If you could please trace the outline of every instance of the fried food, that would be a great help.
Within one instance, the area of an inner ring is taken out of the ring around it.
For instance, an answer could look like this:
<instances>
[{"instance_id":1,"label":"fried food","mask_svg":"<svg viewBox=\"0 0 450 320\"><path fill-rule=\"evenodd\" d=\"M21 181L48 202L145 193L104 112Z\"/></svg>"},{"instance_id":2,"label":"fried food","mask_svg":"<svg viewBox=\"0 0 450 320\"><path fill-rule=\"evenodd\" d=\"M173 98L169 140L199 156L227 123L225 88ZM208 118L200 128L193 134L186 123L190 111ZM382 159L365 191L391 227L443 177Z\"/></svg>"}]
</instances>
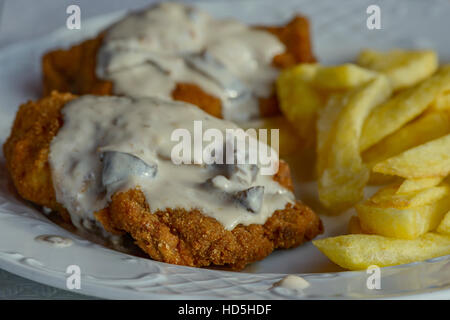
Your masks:
<instances>
[{"instance_id":1,"label":"fried food","mask_svg":"<svg viewBox=\"0 0 450 320\"><path fill-rule=\"evenodd\" d=\"M450 113L442 111L430 111L419 117L385 138L361 154L362 158L369 168L373 168L376 164L412 148L425 143L431 140L436 139L450 132ZM371 171L371 182L375 182L376 179L380 180L381 174ZM382 175L384 181L392 180L392 176Z\"/></svg>"},{"instance_id":2,"label":"fried food","mask_svg":"<svg viewBox=\"0 0 450 320\"><path fill-rule=\"evenodd\" d=\"M406 208L420 206L432 203L450 194L450 188L445 182L444 184L423 189L407 192L399 192L400 188L398 184L389 185L382 188L369 199L370 201L378 206L383 207Z\"/></svg>"},{"instance_id":3,"label":"fried food","mask_svg":"<svg viewBox=\"0 0 450 320\"><path fill-rule=\"evenodd\" d=\"M205 216L199 211L172 210L160 211L151 214L143 194L137 189L114 195L107 212L99 213L105 215L115 229L123 230L129 233L136 241L137 245L154 259L170 263L201 267L211 265L226 265L236 269L242 269L247 264L254 261L261 260L277 248L290 248L312 239L320 232L321 227L315 215L310 209L299 203L293 206L289 205L283 210L275 212L264 225L238 226L231 231L227 231L215 219Z\"/></svg>"},{"instance_id":4,"label":"fried food","mask_svg":"<svg viewBox=\"0 0 450 320\"><path fill-rule=\"evenodd\" d=\"M357 59L357 63L361 66L385 74L390 80L394 90L397 90L412 86L432 75L437 70L438 64L437 54L433 51L429 50L418 51L395 49L387 52L383 52L367 49L362 51L361 51Z\"/></svg>"},{"instance_id":5,"label":"fried food","mask_svg":"<svg viewBox=\"0 0 450 320\"><path fill-rule=\"evenodd\" d=\"M422 190L428 188L434 187L441 183L443 179L443 177L431 177L433 178L412 179L408 179L404 180L400 186L397 191L398 194L406 194L411 192L414 191Z\"/></svg>"},{"instance_id":6,"label":"fried food","mask_svg":"<svg viewBox=\"0 0 450 320\"><path fill-rule=\"evenodd\" d=\"M408 150L396 156L387 159L375 165L373 169L376 172L408 178L423 178L446 177L450 172L450 156L448 152L450 149L450 133L444 136Z\"/></svg>"},{"instance_id":7,"label":"fried food","mask_svg":"<svg viewBox=\"0 0 450 320\"><path fill-rule=\"evenodd\" d=\"M450 211L446 213L446 214L440 223L436 230L439 233L450 235Z\"/></svg>"},{"instance_id":8,"label":"fried food","mask_svg":"<svg viewBox=\"0 0 450 320\"><path fill-rule=\"evenodd\" d=\"M293 125L297 131L299 136L306 145L312 145L315 141L315 135L317 118L317 114L321 112L333 94L342 94L344 91L352 89L374 78L378 73L364 69L353 64L346 64L338 66L322 66L318 64L308 63L302 63L282 71L277 80L277 93L281 110L284 115Z\"/></svg>"},{"instance_id":9,"label":"fried food","mask_svg":"<svg viewBox=\"0 0 450 320\"><path fill-rule=\"evenodd\" d=\"M217 220L206 216L197 210L189 211L174 209L150 213L148 205L142 192L137 188L114 194L108 207L94 214L107 231L116 234L130 233L139 247L154 259L165 262L199 267L213 265L224 265L236 269L242 269L246 264L263 258L277 248L289 248L311 239L323 231L322 223L312 210L298 202L274 213L263 225L238 226L231 231L225 230ZM48 159L50 142L63 124L61 110L65 103L77 97L73 95L54 92L50 96L35 102L29 102L21 106L17 114L10 136L4 146L4 152L7 162L7 167L16 188L22 197L35 203L59 212L66 221L71 221L67 212L56 200ZM292 188L289 170L285 162L280 162L280 170L273 178L287 188Z\"/></svg>"},{"instance_id":10,"label":"fried food","mask_svg":"<svg viewBox=\"0 0 450 320\"><path fill-rule=\"evenodd\" d=\"M364 125L361 137L360 146L360 150L363 151L374 145L390 134L394 132L424 112L437 97L450 89L450 66L443 66L437 73L414 86L399 92L387 101L373 110L367 119Z\"/></svg>"},{"instance_id":11,"label":"fried food","mask_svg":"<svg viewBox=\"0 0 450 320\"><path fill-rule=\"evenodd\" d=\"M93 39L87 40L66 50L60 49L46 53L42 59L43 83L43 92L44 96L48 95L54 90L61 92L69 92L77 94L89 94L108 95L112 94L112 82L98 79L96 75L96 55L101 45L104 34L102 33Z\"/></svg>"},{"instance_id":12,"label":"fried food","mask_svg":"<svg viewBox=\"0 0 450 320\"><path fill-rule=\"evenodd\" d=\"M24 198L35 203L49 208L60 213L67 222L70 219L67 212L57 203L54 191L48 162L49 148L51 140L56 134L62 124L62 119L60 110L65 103L75 98L75 96L71 94L52 93L50 97L42 99L37 102L30 101L20 107L18 111L9 137L3 146L3 150L6 160L7 169L19 194Z\"/></svg>"},{"instance_id":13,"label":"fried food","mask_svg":"<svg viewBox=\"0 0 450 320\"><path fill-rule=\"evenodd\" d=\"M325 67L319 67L312 81L314 86L320 90L323 91L349 90L367 82L377 76L377 73L360 67L353 64L347 63L347 64Z\"/></svg>"},{"instance_id":14,"label":"fried food","mask_svg":"<svg viewBox=\"0 0 450 320\"><path fill-rule=\"evenodd\" d=\"M315 89L311 84L311 82L318 68L318 64L302 64L282 71L277 80L276 86L279 103L280 108L283 114L297 132L297 134L305 145L312 145L314 141L314 135L316 118L317 113L324 103L324 99Z\"/></svg>"},{"instance_id":15,"label":"fried food","mask_svg":"<svg viewBox=\"0 0 450 320\"><path fill-rule=\"evenodd\" d=\"M371 233L401 239L414 239L436 228L446 213L450 208L450 190L449 185L444 185L407 193L408 194L397 194L398 185L393 185L385 187L372 197L365 201L356 205L356 209L361 225L362 229L366 230Z\"/></svg>"},{"instance_id":16,"label":"fried food","mask_svg":"<svg viewBox=\"0 0 450 320\"><path fill-rule=\"evenodd\" d=\"M318 170L320 176L323 171L325 155L319 151L328 148L326 142L340 111L345 103L344 101L351 91L377 77L377 73L357 66L353 64L347 64L336 66L324 66L317 64L303 63L282 71L277 80L277 92L280 103L280 108L283 114L296 130L304 145L312 145L316 142L318 154L324 155L318 158Z\"/></svg>"},{"instance_id":17,"label":"fried food","mask_svg":"<svg viewBox=\"0 0 450 320\"><path fill-rule=\"evenodd\" d=\"M365 50L359 54L357 65L322 66L318 64L300 64L282 71L277 82L277 91L282 112L300 134L307 135L314 127L317 133L315 137L317 159L316 170L320 201L329 213L338 212L354 206L358 215L350 218L347 231L352 235L314 241L316 246L334 262L346 268L357 269L374 264L382 266L410 262L444 254L440 248L433 254L434 245L424 238L434 237L431 231L445 232L448 221L443 218L450 208L450 189L446 178L450 172L448 159L450 123L449 102L450 69L447 64L438 70L437 54L432 51L393 50L388 52ZM381 188L375 195L359 203L367 183L380 184L393 183ZM387 252L385 248L391 244L394 250ZM407 250L404 257L397 247ZM403 242L395 239L412 240Z\"/></svg>"},{"instance_id":18,"label":"fried food","mask_svg":"<svg viewBox=\"0 0 450 320\"><path fill-rule=\"evenodd\" d=\"M327 107L319 117L319 139L317 151L319 173L318 184L320 201L327 208L334 211L340 211L351 206L363 198L363 190L369 178L369 170L363 163L359 151L359 139L364 121L370 111L389 96L391 92L391 87L386 77L380 75L363 85L351 90L342 97L337 105L333 107L334 112L326 113ZM336 120L320 120L330 116ZM330 128L326 125L321 125L322 121L331 124Z\"/></svg>"},{"instance_id":19,"label":"fried food","mask_svg":"<svg viewBox=\"0 0 450 320\"><path fill-rule=\"evenodd\" d=\"M445 92L444 92L437 97L436 98L432 103L430 107L431 110L449 110L450 108L450 90Z\"/></svg>"},{"instance_id":20,"label":"fried food","mask_svg":"<svg viewBox=\"0 0 450 320\"><path fill-rule=\"evenodd\" d=\"M104 33L100 33L96 38L85 41L66 50L57 50L46 53L42 59L44 97L54 90L61 92L69 92L77 94L113 95L113 83L96 77L96 67L97 55L102 43ZM301 62L315 62L309 34L309 22L304 16L297 16L285 26L275 27L255 27L268 31L277 37L286 47L286 52L275 56L273 60L273 65L278 68L285 68ZM194 83L178 83L176 87L172 92L172 97L176 100L192 103L214 116L221 116L221 102L219 98L207 93ZM279 114L278 102L274 92L269 98L261 98L259 106L261 116L270 116Z\"/></svg>"},{"instance_id":21,"label":"fried food","mask_svg":"<svg viewBox=\"0 0 450 320\"><path fill-rule=\"evenodd\" d=\"M344 268L352 270L363 270L372 265L376 265L380 267L390 266L420 261L450 254L450 236L441 234L431 233L427 233L416 239L409 240L390 238L377 235L355 234L347 235L317 240L312 243L331 260L335 263Z\"/></svg>"}]
</instances>

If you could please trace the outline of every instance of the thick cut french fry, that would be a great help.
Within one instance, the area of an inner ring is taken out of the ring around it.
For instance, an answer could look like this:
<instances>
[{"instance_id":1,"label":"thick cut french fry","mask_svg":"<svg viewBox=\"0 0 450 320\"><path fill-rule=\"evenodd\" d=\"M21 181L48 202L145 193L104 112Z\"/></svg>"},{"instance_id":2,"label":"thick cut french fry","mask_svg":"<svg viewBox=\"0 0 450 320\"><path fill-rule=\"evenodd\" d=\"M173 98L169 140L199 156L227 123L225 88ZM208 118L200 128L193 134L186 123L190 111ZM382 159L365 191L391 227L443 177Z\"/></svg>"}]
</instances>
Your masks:
<instances>
[{"instance_id":1,"label":"thick cut french fry","mask_svg":"<svg viewBox=\"0 0 450 320\"><path fill-rule=\"evenodd\" d=\"M346 90L354 88L376 77L377 73L353 64L343 64L343 65L324 67L319 67L312 80L312 84L316 87L321 90L335 91L336 90Z\"/></svg>"},{"instance_id":2,"label":"thick cut french fry","mask_svg":"<svg viewBox=\"0 0 450 320\"><path fill-rule=\"evenodd\" d=\"M368 204L357 204L358 217L360 217L361 227L369 233L377 234L389 237L404 239L414 239L427 232L433 230L437 227L445 213L450 209L449 199L443 198L432 204L416 207L401 209L385 207L380 207Z\"/></svg>"},{"instance_id":3,"label":"thick cut french fry","mask_svg":"<svg viewBox=\"0 0 450 320\"><path fill-rule=\"evenodd\" d=\"M430 109L433 110L450 110L450 91L446 91L437 96L436 98L431 104Z\"/></svg>"},{"instance_id":4,"label":"thick cut french fry","mask_svg":"<svg viewBox=\"0 0 450 320\"><path fill-rule=\"evenodd\" d=\"M448 212L447 212L442 220L438 226L436 230L439 233L447 234L450 235L450 211Z\"/></svg>"},{"instance_id":5,"label":"thick cut french fry","mask_svg":"<svg viewBox=\"0 0 450 320\"><path fill-rule=\"evenodd\" d=\"M425 114L388 136L378 143L367 150L362 155L363 161L371 168L377 163L399 154L409 149L438 138L450 132L450 112L430 112Z\"/></svg>"},{"instance_id":6,"label":"thick cut french fry","mask_svg":"<svg viewBox=\"0 0 450 320\"><path fill-rule=\"evenodd\" d=\"M450 110L450 91L446 91L439 95L432 103L430 107L431 110Z\"/></svg>"},{"instance_id":7,"label":"thick cut french fry","mask_svg":"<svg viewBox=\"0 0 450 320\"><path fill-rule=\"evenodd\" d=\"M317 113L321 111L331 96L344 94L349 90L365 83L376 76L376 72L364 69L353 64L349 64L327 67L316 64L300 64L296 66L282 71L277 81L277 93L279 100L281 110L285 116L295 129L299 137L305 145L311 145L315 140Z\"/></svg>"},{"instance_id":8,"label":"thick cut french fry","mask_svg":"<svg viewBox=\"0 0 450 320\"><path fill-rule=\"evenodd\" d=\"M316 114L319 109L323 106L325 98L310 84L311 80L318 69L318 65L314 64L302 64L282 71L277 81L276 85L278 98L281 111L296 130L300 138L306 142L310 142L314 141Z\"/></svg>"},{"instance_id":9,"label":"thick cut french fry","mask_svg":"<svg viewBox=\"0 0 450 320\"><path fill-rule=\"evenodd\" d=\"M411 192L433 187L436 186L442 182L443 178L444 177L431 177L433 178L412 179L408 179L404 180L400 186L397 191L397 194L405 194Z\"/></svg>"},{"instance_id":10,"label":"thick cut french fry","mask_svg":"<svg viewBox=\"0 0 450 320\"><path fill-rule=\"evenodd\" d=\"M435 98L444 92L450 90L450 66L446 66L434 75L416 86L400 92L384 103L374 109L366 119L362 132L360 143L360 150L363 151L374 145L390 134L394 132L419 115L432 103Z\"/></svg>"},{"instance_id":11,"label":"thick cut french fry","mask_svg":"<svg viewBox=\"0 0 450 320\"><path fill-rule=\"evenodd\" d=\"M417 51L396 49L387 52L383 52L372 50L362 50L358 57L357 63L362 66L369 69L384 73L388 76L392 83L394 90L396 90L412 86L430 76L436 71L438 64L438 59L436 53L430 50Z\"/></svg>"},{"instance_id":12,"label":"thick cut french fry","mask_svg":"<svg viewBox=\"0 0 450 320\"><path fill-rule=\"evenodd\" d=\"M317 122L317 140L316 145L317 161L316 166L317 172L317 176L321 176L324 170L327 163L329 149L329 145L332 140L328 138L333 134L334 125L340 113L346 104L344 103L347 98L346 94L332 94L329 98L327 103L324 108L320 110Z\"/></svg>"},{"instance_id":13,"label":"thick cut french fry","mask_svg":"<svg viewBox=\"0 0 450 320\"><path fill-rule=\"evenodd\" d=\"M450 133L440 138L428 142L406 151L396 156L387 159L377 164L373 167L373 171L385 174L394 175L411 179L439 177L446 177L450 172Z\"/></svg>"},{"instance_id":14,"label":"thick cut french fry","mask_svg":"<svg viewBox=\"0 0 450 320\"><path fill-rule=\"evenodd\" d=\"M442 185L405 193L398 193L399 185L395 184L389 185L382 188L369 199L368 201L381 208L394 208L401 209L421 206L430 204L446 196L450 196L450 186L445 183Z\"/></svg>"},{"instance_id":15,"label":"thick cut french fry","mask_svg":"<svg viewBox=\"0 0 450 320\"><path fill-rule=\"evenodd\" d=\"M332 261L341 267L352 270L363 270L374 264L381 267L397 265L420 261L450 254L450 236L441 234L431 233L427 233L416 239L412 240L397 239L385 237L377 235L354 234L316 240L312 241L314 245Z\"/></svg>"},{"instance_id":16,"label":"thick cut french fry","mask_svg":"<svg viewBox=\"0 0 450 320\"><path fill-rule=\"evenodd\" d=\"M362 228L370 233L391 237L405 239L414 239L425 233L433 230L438 226L444 215L450 208L450 188L447 184L441 187L434 187L424 191L415 192L405 195L400 196L396 193L396 189L392 186L387 187L378 192L375 196L363 202L356 205L356 209Z\"/></svg>"},{"instance_id":17,"label":"thick cut french fry","mask_svg":"<svg viewBox=\"0 0 450 320\"><path fill-rule=\"evenodd\" d=\"M303 81L310 82L315 76L321 65L314 63L302 63L289 68L283 70L280 75L283 79L281 80L282 82L287 81L292 81L292 83L287 83L287 87L299 81Z\"/></svg>"},{"instance_id":18,"label":"thick cut french fry","mask_svg":"<svg viewBox=\"0 0 450 320\"><path fill-rule=\"evenodd\" d=\"M379 76L343 95L338 101L338 113L333 111L331 115L322 115L331 118L323 120L319 119L318 154L318 171L319 177L318 184L320 201L327 208L333 211L338 211L348 208L360 200L363 195L363 189L369 177L369 170L362 162L359 151L359 140L363 123L369 113L374 107L388 98L391 93L391 86L386 76ZM331 129L325 132L330 125Z\"/></svg>"}]
</instances>

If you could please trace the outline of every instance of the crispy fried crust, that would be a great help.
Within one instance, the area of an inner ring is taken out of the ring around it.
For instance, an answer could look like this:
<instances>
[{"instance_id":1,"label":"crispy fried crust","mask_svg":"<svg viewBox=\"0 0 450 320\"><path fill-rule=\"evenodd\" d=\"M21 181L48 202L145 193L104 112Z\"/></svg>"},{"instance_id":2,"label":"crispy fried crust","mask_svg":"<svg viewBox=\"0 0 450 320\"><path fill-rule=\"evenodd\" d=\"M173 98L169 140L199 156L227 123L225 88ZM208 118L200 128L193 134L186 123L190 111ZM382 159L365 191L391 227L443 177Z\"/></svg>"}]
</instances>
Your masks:
<instances>
[{"instance_id":1,"label":"crispy fried crust","mask_svg":"<svg viewBox=\"0 0 450 320\"><path fill-rule=\"evenodd\" d=\"M112 82L98 79L95 72L96 66L96 55L101 45L104 34L100 34L99 36L93 39L87 40L66 50L58 50L52 51L44 55L42 61L44 96L47 96L54 90L61 92L70 92L76 94L87 94L108 95L112 95Z\"/></svg>"},{"instance_id":2,"label":"crispy fried crust","mask_svg":"<svg viewBox=\"0 0 450 320\"><path fill-rule=\"evenodd\" d=\"M54 90L61 92L70 92L76 94L113 95L113 83L97 78L95 71L97 53L101 45L104 34L102 32L98 37L85 41L66 50L57 50L49 52L43 56L42 63L44 96L48 95ZM275 57L273 63L278 68L285 68L301 62L314 62L309 32L309 22L305 17L297 16L285 26L277 27L264 27L260 26L255 28L267 30L279 38L286 47L286 52ZM221 101L216 97L205 92L195 84L179 83L172 93L174 99L195 104L207 112L215 116L221 117ZM263 117L271 116L279 114L278 102L275 93L268 98L260 98L260 112Z\"/></svg>"},{"instance_id":3,"label":"crispy fried crust","mask_svg":"<svg viewBox=\"0 0 450 320\"><path fill-rule=\"evenodd\" d=\"M286 46L287 50L283 53L276 56L273 62L275 66L281 69L287 68L299 63L314 63L316 60L312 52L312 42L310 36L310 30L308 18L301 16L295 16L287 25L279 27L260 27L263 29L273 34Z\"/></svg>"},{"instance_id":4,"label":"crispy fried crust","mask_svg":"<svg viewBox=\"0 0 450 320\"><path fill-rule=\"evenodd\" d=\"M3 146L7 169L18 192L23 198L40 205L45 206L61 213L66 220L70 220L67 213L62 206L56 202L48 160L49 150L51 140L55 136L62 124L62 119L60 111L63 105L67 102L75 98L75 96L69 93L63 94L53 92L50 97L44 98L36 102L30 101L20 106L18 111L9 137Z\"/></svg>"},{"instance_id":5,"label":"crispy fried crust","mask_svg":"<svg viewBox=\"0 0 450 320\"><path fill-rule=\"evenodd\" d=\"M220 99L208 94L199 87L193 84L187 83L178 83L172 93L172 98L175 100L182 101L196 105L206 112L216 117L220 118L222 117L221 110L221 103Z\"/></svg>"},{"instance_id":6,"label":"crispy fried crust","mask_svg":"<svg viewBox=\"0 0 450 320\"><path fill-rule=\"evenodd\" d=\"M237 269L242 269L248 263L262 259L271 253L275 248L290 248L298 245L313 238L323 230L320 221L312 210L300 203L293 205L287 205L285 209L276 211L263 225L238 226L231 231L226 231L218 221L210 217L205 216L197 210L189 211L178 209L158 211L152 215L141 190L135 189L114 196L108 209L103 210L99 215L103 215L103 219L110 221L115 230L126 230L136 241L137 245L150 255L153 259L170 263L199 267L213 265L225 265Z\"/></svg>"},{"instance_id":7,"label":"crispy fried crust","mask_svg":"<svg viewBox=\"0 0 450 320\"><path fill-rule=\"evenodd\" d=\"M138 246L153 259L170 263L201 267L211 265L226 265L239 270L249 263L263 258L277 248L289 248L311 239L323 231L322 223L313 211L299 202L294 205L287 205L285 209L276 211L263 225L238 226L231 231L227 231L217 220L205 216L197 210L189 211L178 209L159 211L152 214L143 194L139 189L133 189L126 192L115 194L109 206L94 215L102 223L106 230L116 234L129 233L135 240ZM60 111L64 104L77 97L71 94L62 94L53 91L50 96L35 102L28 102L20 107L9 138L3 146L9 172L16 188L22 197L37 204L48 207L60 213L66 221L70 221L67 211L56 201L48 159L50 143L63 123ZM274 179L286 187L292 189L292 182L287 164L280 160L280 169Z\"/></svg>"}]
</instances>

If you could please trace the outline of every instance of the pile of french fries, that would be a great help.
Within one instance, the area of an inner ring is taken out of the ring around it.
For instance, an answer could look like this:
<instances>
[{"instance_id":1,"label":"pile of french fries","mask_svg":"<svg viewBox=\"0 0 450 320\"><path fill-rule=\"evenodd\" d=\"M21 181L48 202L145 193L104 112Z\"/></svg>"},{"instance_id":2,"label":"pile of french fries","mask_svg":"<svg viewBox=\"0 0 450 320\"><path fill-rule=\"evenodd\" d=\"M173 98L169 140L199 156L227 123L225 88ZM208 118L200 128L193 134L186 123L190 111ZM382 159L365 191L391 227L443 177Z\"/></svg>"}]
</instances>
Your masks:
<instances>
[{"instance_id":1,"label":"pile of french fries","mask_svg":"<svg viewBox=\"0 0 450 320\"><path fill-rule=\"evenodd\" d=\"M317 240L313 243L335 263L347 269L355 270L364 269L371 265L388 266L412 262L450 254L450 135L450 64L439 67L436 53L428 50L419 51L394 50L387 52L365 50L360 53L356 63L336 66L324 66L317 64L302 64L282 72L277 82L277 91L282 112L303 139L309 139L315 143L317 159L316 170L320 203L330 212L341 212L354 206L358 215L350 218L348 235ZM369 184L381 185L379 191L368 199L364 199L364 187Z\"/></svg>"}]
</instances>

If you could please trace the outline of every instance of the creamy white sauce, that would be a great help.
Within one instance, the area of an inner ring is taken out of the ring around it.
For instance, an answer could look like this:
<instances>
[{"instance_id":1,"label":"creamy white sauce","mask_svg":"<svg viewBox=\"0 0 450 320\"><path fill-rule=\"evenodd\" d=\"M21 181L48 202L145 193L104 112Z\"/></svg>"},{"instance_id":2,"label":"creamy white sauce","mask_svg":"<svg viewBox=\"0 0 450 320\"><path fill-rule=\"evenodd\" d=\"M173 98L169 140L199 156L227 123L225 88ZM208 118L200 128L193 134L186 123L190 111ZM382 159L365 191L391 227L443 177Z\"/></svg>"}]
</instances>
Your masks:
<instances>
[{"instance_id":1,"label":"creamy white sauce","mask_svg":"<svg viewBox=\"0 0 450 320\"><path fill-rule=\"evenodd\" d=\"M73 223L78 227L89 229L91 225L98 226L94 218L93 213L106 207L111 197L114 193L137 187L141 189L144 194L152 212L169 208L180 208L188 210L198 209L205 215L216 219L229 231L237 225L263 224L272 213L295 201L292 193L273 180L273 175L262 175L260 170L236 170L236 166L188 164L175 165L171 160L172 148L180 142L171 140L174 129L185 128L194 137L194 121L202 120L203 132L210 128L224 132L228 129L237 129L236 124L213 117L193 105L159 98L140 98L84 96L67 103L62 110L64 124L51 142L49 160L56 198L69 212ZM224 135L224 143L228 145L233 137ZM248 193L256 197L243 197L244 190L252 190ZM223 173L224 168L236 175L230 177ZM192 160L197 162L196 153L192 151ZM262 196L259 204L257 196ZM247 135L247 139L256 139ZM253 208L255 213L248 209Z\"/></svg>"},{"instance_id":2,"label":"creamy white sauce","mask_svg":"<svg viewBox=\"0 0 450 320\"><path fill-rule=\"evenodd\" d=\"M133 96L155 96L170 97L177 83L184 82L196 84L206 92L220 99L222 103L222 112L225 119L242 121L257 117L259 113L258 97L268 97L272 92L272 86L279 72L271 65L274 56L285 51L284 45L273 35L265 31L253 29L242 23L234 20L215 19L199 9L172 2L163 2L144 11L131 14L110 27L107 31L97 58L97 76L113 81L114 94Z\"/></svg>"},{"instance_id":3,"label":"creamy white sauce","mask_svg":"<svg viewBox=\"0 0 450 320\"><path fill-rule=\"evenodd\" d=\"M57 248L62 248L71 246L74 242L70 239L65 237L54 235L40 235L35 238L36 241L39 242L45 243Z\"/></svg>"},{"instance_id":4,"label":"creamy white sauce","mask_svg":"<svg viewBox=\"0 0 450 320\"><path fill-rule=\"evenodd\" d=\"M273 286L275 287L279 287L288 289L301 292L302 291L310 286L309 282L306 281L306 280L299 276L293 275L288 275L282 279Z\"/></svg>"}]
</instances>

